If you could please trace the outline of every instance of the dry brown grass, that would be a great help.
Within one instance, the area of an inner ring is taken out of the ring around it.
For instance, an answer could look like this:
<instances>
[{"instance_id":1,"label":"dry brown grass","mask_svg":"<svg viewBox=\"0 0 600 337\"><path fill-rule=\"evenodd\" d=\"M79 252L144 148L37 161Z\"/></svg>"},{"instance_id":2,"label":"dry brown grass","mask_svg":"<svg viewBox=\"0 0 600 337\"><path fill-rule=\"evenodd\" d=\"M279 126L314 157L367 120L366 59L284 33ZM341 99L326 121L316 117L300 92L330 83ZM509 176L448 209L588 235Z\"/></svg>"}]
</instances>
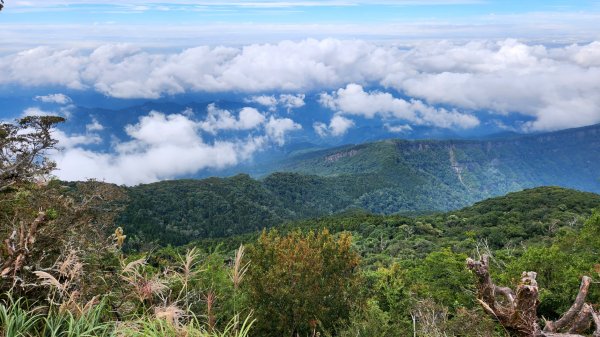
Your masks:
<instances>
[{"instance_id":1,"label":"dry brown grass","mask_svg":"<svg viewBox=\"0 0 600 337\"><path fill-rule=\"evenodd\" d=\"M241 244L236 253L233 265L231 272L231 279L234 285L234 288L237 289L241 283L249 267L250 263L248 262L244 264L243 261L244 259L245 247Z\"/></svg>"}]
</instances>

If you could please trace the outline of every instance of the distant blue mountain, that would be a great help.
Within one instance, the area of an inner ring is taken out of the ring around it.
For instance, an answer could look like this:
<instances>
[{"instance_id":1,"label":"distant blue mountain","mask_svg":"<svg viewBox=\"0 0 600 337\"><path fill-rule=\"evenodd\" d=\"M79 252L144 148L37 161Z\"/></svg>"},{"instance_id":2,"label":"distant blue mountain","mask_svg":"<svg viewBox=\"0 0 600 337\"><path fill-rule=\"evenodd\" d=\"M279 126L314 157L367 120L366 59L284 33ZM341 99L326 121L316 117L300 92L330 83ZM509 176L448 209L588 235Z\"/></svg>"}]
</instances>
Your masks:
<instances>
[{"instance_id":1,"label":"distant blue mountain","mask_svg":"<svg viewBox=\"0 0 600 337\"><path fill-rule=\"evenodd\" d=\"M410 129L400 132L391 132L388 126L408 125L406 121L389 119L375 118L370 119L358 116L345 116L355 123L343 136L332 136L320 137L312 127L316 122L328 124L336 112L319 104L319 92L306 93L303 107L288 110L280 105L276 111L269 111L268 107L249 101L250 94L235 93L219 94L190 94L169 96L153 100L112 98L91 91L63 90L56 88L17 89L13 88L2 88L0 97L3 107L1 119L10 119L18 117L28 108L34 107L46 112L66 114L67 122L60 128L69 134L86 134L86 126L96 119L104 128L93 132L105 140L101 143L86 145L88 149L104 152L112 152L111 147L115 140L126 141L130 139L125 130L126 126L138 123L141 117L146 116L152 111L158 111L165 114L180 114L188 109L194 111L194 120L202 120L206 117L208 104L215 104L218 108L228 110L235 114L244 107L253 107L264 113L274 114L281 118L290 118L302 126L302 130L291 132L282 146L272 146L254 155L252 160L223 170L206 170L189 177L226 176L242 172L261 174L263 169L255 170L256 164L264 168L273 162L280 161L295 154L349 144L359 144L393 138L398 138L411 140L422 139L446 140L451 139L475 140L503 138L520 135L514 130L519 130L519 126L531 119L517 114L501 116L483 111L474 113L482 123L478 126L470 129L455 129L421 125L411 125ZM41 102L34 97L58 92L63 93L72 99L68 104L58 104ZM217 135L203 134L203 139L207 142L236 139L242 136L239 132L221 132ZM398 92L393 92L394 96L409 99ZM281 93L268 93L277 96Z\"/></svg>"}]
</instances>

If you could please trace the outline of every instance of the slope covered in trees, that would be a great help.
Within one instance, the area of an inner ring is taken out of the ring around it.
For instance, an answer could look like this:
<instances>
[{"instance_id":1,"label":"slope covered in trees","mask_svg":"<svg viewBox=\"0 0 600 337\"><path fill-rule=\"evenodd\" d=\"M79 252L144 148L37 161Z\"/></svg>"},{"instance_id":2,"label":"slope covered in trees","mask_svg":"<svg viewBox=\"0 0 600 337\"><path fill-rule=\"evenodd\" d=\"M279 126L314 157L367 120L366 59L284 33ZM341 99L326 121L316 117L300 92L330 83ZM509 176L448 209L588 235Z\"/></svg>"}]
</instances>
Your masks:
<instances>
[{"instance_id":1,"label":"slope covered in trees","mask_svg":"<svg viewBox=\"0 0 600 337\"><path fill-rule=\"evenodd\" d=\"M353 234L358 249L363 257L363 263L370 266L387 265L401 258L422 258L433 251L443 249L451 249L458 252L466 253L484 243L487 249L494 249L514 248L522 244L548 242L558 235L580 228L587 217L591 215L593 209L600 207L600 195L556 187L539 187L485 200L460 210L416 216L390 215L376 215L357 210L315 219L292 221L279 226L278 230L283 233L299 229L306 231L326 228L333 232L349 231ZM259 232L225 238L200 240L199 246L214 246L219 245L226 250L233 250L241 243L251 242L258 237Z\"/></svg>"},{"instance_id":2,"label":"slope covered in trees","mask_svg":"<svg viewBox=\"0 0 600 337\"><path fill-rule=\"evenodd\" d=\"M198 238L230 236L280 224L285 221L323 216L356 209L362 209L375 214L388 214L455 210L488 198L536 186L553 185L600 193L600 177L595 164L600 161L600 125L588 127L545 134L483 141L415 141L393 140L303 154L288 160L278 168L284 172L276 172L256 181L247 175L199 180L168 181L129 188L130 204L120 219L129 231L146 240L160 238L162 243L182 244Z\"/></svg>"},{"instance_id":3,"label":"slope covered in trees","mask_svg":"<svg viewBox=\"0 0 600 337\"><path fill-rule=\"evenodd\" d=\"M359 208L343 207L348 200L343 197L348 191L325 178L283 173L273 175L263 181L256 181L246 175L240 175L230 178L214 178L203 180L181 180L138 186L129 190L129 201L118 221L131 235L131 244L138 246L144 242L157 241L162 244L183 244L203 238L222 238L251 232L279 225L283 223L333 214L337 210L344 211L331 219L344 219L346 214L353 214L348 221L353 224L356 214L364 214ZM444 222L460 224L447 229L464 239L466 233L488 235L491 244L513 240L518 240L549 231L556 231L560 226L577 221L577 215L600 204L598 195L555 187L542 187L487 200L462 210L447 213L446 218L435 216L420 217L422 223L438 223ZM406 218L401 216L391 216L390 218ZM532 210L529 205L537 205Z\"/></svg>"},{"instance_id":4,"label":"slope covered in trees","mask_svg":"<svg viewBox=\"0 0 600 337\"><path fill-rule=\"evenodd\" d=\"M400 211L420 209L450 210L458 205L464 206L483 199L530 187L554 185L600 193L600 176L594 164L600 161L600 125L586 127L543 134L477 141L418 141L392 140L303 154L282 162L277 170L331 177L366 174L384 180L383 186L375 184L356 200L356 204L374 212L388 214ZM425 198L410 204L414 197L424 194Z\"/></svg>"},{"instance_id":5,"label":"slope covered in trees","mask_svg":"<svg viewBox=\"0 0 600 337\"><path fill-rule=\"evenodd\" d=\"M289 223L278 229L279 235L297 237L299 232L309 235L325 228L335 235L352 235L355 249L361 257L362 291L354 295L366 302L353 312L345 326L337 335L409 336L416 330L417 336L507 336L505 329L494 323L476 299L478 281L465 264L467 257L490 256L489 268L494 275L494 280L499 286L517 289L521 286L519 275L524 271L537 271L539 305L535 308L537 315L551 321L557 321L573 304L583 275L594 276L598 274L597 255L600 250L600 215L592 210L600 205L600 195L553 187L541 187L486 200L461 210L414 217L373 215L359 212L350 212L313 220L306 220ZM192 246L229 251L243 243L255 245L261 233L194 242ZM598 303L600 295L597 285L592 285L587 296L588 303ZM527 322L537 322L542 329L545 322L534 317ZM587 336L585 326L579 330L582 336ZM544 336L560 336L549 333Z\"/></svg>"}]
</instances>

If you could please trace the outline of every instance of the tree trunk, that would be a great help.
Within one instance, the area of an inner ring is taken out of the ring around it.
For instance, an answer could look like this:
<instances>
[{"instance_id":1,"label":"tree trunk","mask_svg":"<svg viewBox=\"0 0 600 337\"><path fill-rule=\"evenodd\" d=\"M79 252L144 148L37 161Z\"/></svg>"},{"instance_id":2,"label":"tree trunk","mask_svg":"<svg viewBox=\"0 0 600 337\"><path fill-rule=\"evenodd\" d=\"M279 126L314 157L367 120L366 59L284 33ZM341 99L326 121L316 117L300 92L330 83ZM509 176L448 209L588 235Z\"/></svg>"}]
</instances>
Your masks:
<instances>
[{"instance_id":1,"label":"tree trunk","mask_svg":"<svg viewBox=\"0 0 600 337\"><path fill-rule=\"evenodd\" d=\"M594 311L591 305L585 303L591 281L590 277L584 276L577 296L571 308L556 321L546 321L543 331L540 329L537 308L539 304L539 292L535 272L523 272L521 280L515 291L506 287L500 287L494 284L489 272L489 256L483 255L479 261L467 258L467 267L474 272L478 279L478 300L486 312L499 322L506 330L515 336L522 337L584 337L579 334L589 329L593 323L595 327L594 337L600 337L600 315Z\"/></svg>"}]
</instances>

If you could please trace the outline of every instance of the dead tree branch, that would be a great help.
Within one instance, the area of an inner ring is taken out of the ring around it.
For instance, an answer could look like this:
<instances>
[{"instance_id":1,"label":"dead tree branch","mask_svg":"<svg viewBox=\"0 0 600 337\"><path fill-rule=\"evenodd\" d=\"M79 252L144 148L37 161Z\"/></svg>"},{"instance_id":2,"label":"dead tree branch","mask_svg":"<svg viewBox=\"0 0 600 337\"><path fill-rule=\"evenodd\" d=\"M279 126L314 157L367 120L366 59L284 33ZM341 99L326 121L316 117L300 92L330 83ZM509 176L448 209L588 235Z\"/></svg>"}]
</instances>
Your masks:
<instances>
[{"instance_id":1,"label":"dead tree branch","mask_svg":"<svg viewBox=\"0 0 600 337\"><path fill-rule=\"evenodd\" d=\"M543 331L540 328L537 313L539 302L539 292L535 272L523 272L521 280L515 291L509 288L496 286L491 277L489 270L489 255L483 255L479 261L467 258L467 267L474 272L478 279L478 300L486 312L499 322L505 329L516 336L523 337L584 337L579 334L589 329L594 322L595 330L594 337L600 337L600 315L593 310L592 306L585 302L592 281L588 276L583 277L579 292L573 304L567 312L556 321L546 321Z\"/></svg>"},{"instance_id":2,"label":"dead tree branch","mask_svg":"<svg viewBox=\"0 0 600 337\"><path fill-rule=\"evenodd\" d=\"M2 264L0 268L0 277L3 278L11 277L14 283L17 279L17 274L23 267L30 254L31 247L35 242L38 229L42 224L46 222L46 213L41 211L40 212L33 222L27 226L25 224L21 223L18 229L14 229L10 237L4 240L4 246L7 252L7 259Z\"/></svg>"}]
</instances>

